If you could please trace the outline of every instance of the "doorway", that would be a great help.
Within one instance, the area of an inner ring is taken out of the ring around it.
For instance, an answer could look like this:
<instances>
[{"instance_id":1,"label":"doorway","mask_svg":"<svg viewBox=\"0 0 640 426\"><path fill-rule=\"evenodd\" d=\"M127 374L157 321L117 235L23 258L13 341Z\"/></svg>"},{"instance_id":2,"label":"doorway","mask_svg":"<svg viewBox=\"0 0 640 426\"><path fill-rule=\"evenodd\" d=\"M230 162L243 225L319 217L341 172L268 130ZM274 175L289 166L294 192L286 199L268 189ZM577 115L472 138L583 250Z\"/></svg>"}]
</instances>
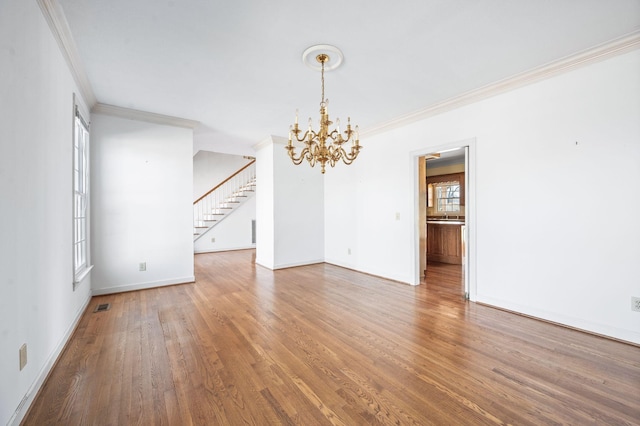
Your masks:
<instances>
[{"instance_id":1,"label":"doorway","mask_svg":"<svg viewBox=\"0 0 640 426\"><path fill-rule=\"evenodd\" d=\"M413 153L416 183L415 187L416 221L416 261L417 275L423 283L430 268L446 269L459 268L460 281L449 284L457 287L457 292L466 299L475 300L474 261L475 253L472 249L474 223L475 201L474 197L475 189L474 171L472 166L475 153L475 139L471 139L428 148Z\"/></svg>"}]
</instances>

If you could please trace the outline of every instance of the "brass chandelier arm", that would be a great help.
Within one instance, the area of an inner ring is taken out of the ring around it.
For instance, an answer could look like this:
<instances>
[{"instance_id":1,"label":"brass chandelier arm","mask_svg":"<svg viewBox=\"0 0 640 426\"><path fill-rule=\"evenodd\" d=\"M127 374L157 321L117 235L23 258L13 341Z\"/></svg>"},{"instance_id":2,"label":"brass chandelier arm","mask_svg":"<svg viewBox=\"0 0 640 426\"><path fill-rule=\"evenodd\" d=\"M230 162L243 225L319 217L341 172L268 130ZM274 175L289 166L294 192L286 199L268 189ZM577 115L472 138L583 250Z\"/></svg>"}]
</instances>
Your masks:
<instances>
[{"instance_id":1,"label":"brass chandelier arm","mask_svg":"<svg viewBox=\"0 0 640 426\"><path fill-rule=\"evenodd\" d=\"M342 147L336 148L331 156L336 162L340 159L346 164L349 165L356 159L359 152L360 147L351 146L352 147L349 153Z\"/></svg>"},{"instance_id":2,"label":"brass chandelier arm","mask_svg":"<svg viewBox=\"0 0 640 426\"><path fill-rule=\"evenodd\" d=\"M318 138L317 134L311 130L309 130L305 131L301 139L298 135L303 132L298 128L296 124L295 128L290 131L290 135L291 134L295 135L295 139L299 142L309 143L307 142L310 140L314 140Z\"/></svg>"},{"instance_id":3,"label":"brass chandelier arm","mask_svg":"<svg viewBox=\"0 0 640 426\"><path fill-rule=\"evenodd\" d=\"M343 137L341 132L340 134L337 130L333 130L332 132L328 134L328 137L332 139L335 143L339 144L343 144L352 140L352 137L354 132L352 131L345 131L346 138Z\"/></svg>"},{"instance_id":4,"label":"brass chandelier arm","mask_svg":"<svg viewBox=\"0 0 640 426\"><path fill-rule=\"evenodd\" d=\"M303 149L298 157L295 156L295 147L291 146L287 146L286 148L287 148L289 155L292 161L295 165L300 165L305 158L305 156L309 153L309 149L310 148L306 147Z\"/></svg>"},{"instance_id":5,"label":"brass chandelier arm","mask_svg":"<svg viewBox=\"0 0 640 426\"><path fill-rule=\"evenodd\" d=\"M327 117L327 122L321 124L323 124L319 132L315 132L311 130L306 130L302 138L298 136L302 132L296 124L290 128L290 134L295 135L295 139L299 142L304 142L311 136L311 140L317 140L320 144L323 138L321 136L324 130L326 135L325 140L329 138L335 143L340 143L340 144L348 142L355 136L356 132L350 128L350 124L345 132L340 132L336 129L329 132L328 124L331 124ZM345 134L346 138L341 135Z\"/></svg>"},{"instance_id":6,"label":"brass chandelier arm","mask_svg":"<svg viewBox=\"0 0 640 426\"><path fill-rule=\"evenodd\" d=\"M359 152L360 147L356 148L352 146L351 152L352 153L348 154L343 150L342 159L345 164L350 165L356 159Z\"/></svg>"}]
</instances>

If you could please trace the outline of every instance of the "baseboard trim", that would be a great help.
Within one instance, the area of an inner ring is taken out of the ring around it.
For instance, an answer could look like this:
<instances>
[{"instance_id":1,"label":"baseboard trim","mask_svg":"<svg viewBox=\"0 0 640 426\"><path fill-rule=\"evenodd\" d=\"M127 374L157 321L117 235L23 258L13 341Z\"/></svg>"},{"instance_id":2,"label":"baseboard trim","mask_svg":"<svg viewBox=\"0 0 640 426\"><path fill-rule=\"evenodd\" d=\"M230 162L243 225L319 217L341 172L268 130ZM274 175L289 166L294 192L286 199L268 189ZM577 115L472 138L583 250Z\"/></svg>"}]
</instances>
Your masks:
<instances>
[{"instance_id":1,"label":"baseboard trim","mask_svg":"<svg viewBox=\"0 0 640 426\"><path fill-rule=\"evenodd\" d=\"M180 284L195 283L195 276L188 276L186 277L174 278L170 279L148 282L139 283L116 286L107 287L93 290L93 295L96 296L133 291L160 287Z\"/></svg>"},{"instance_id":2,"label":"baseboard trim","mask_svg":"<svg viewBox=\"0 0 640 426\"><path fill-rule=\"evenodd\" d=\"M257 245L253 245L238 247L228 248L212 249L194 250L194 254L212 253L216 252L237 251L242 250L255 249Z\"/></svg>"},{"instance_id":3,"label":"baseboard trim","mask_svg":"<svg viewBox=\"0 0 640 426\"><path fill-rule=\"evenodd\" d=\"M640 335L635 332L588 322L578 319L555 314L551 312L542 311L508 303L490 298L479 297L475 303L536 320L566 328L630 345L640 347Z\"/></svg>"},{"instance_id":4,"label":"baseboard trim","mask_svg":"<svg viewBox=\"0 0 640 426\"><path fill-rule=\"evenodd\" d=\"M90 303L92 295L89 293L87 298L81 307L77 312L74 320L65 333L55 349L47 359L30 388L24 396L20 404L6 425L18 426L24 419L31 408L32 404L39 394L43 385L46 381L56 365L60 356L67 346L71 337L77 328L81 319Z\"/></svg>"},{"instance_id":5,"label":"baseboard trim","mask_svg":"<svg viewBox=\"0 0 640 426\"><path fill-rule=\"evenodd\" d=\"M284 269L302 266L324 263L324 259L320 259L312 260L297 262L272 265L263 262L259 259L256 259L256 264L271 270L275 270Z\"/></svg>"},{"instance_id":6,"label":"baseboard trim","mask_svg":"<svg viewBox=\"0 0 640 426\"><path fill-rule=\"evenodd\" d=\"M339 263L335 261L327 260L324 263L334 266L349 270L376 278L385 280L404 285L416 286L420 284L413 284L407 281L391 278L381 275L360 270L356 269L353 267L346 264Z\"/></svg>"},{"instance_id":7,"label":"baseboard trim","mask_svg":"<svg viewBox=\"0 0 640 426\"><path fill-rule=\"evenodd\" d=\"M299 262L287 263L280 264L274 265L273 270L285 269L290 268L301 266L305 266L310 265L324 263L324 259L318 259L314 260L311 260Z\"/></svg>"},{"instance_id":8,"label":"baseboard trim","mask_svg":"<svg viewBox=\"0 0 640 426\"><path fill-rule=\"evenodd\" d=\"M415 284L408 278L397 277L385 275L385 274L378 271L366 271L361 269L357 269L354 265L347 263L334 259L325 259L325 263L354 271L360 273L368 275L375 277L384 279L402 284L414 286L421 284L419 283Z\"/></svg>"}]
</instances>

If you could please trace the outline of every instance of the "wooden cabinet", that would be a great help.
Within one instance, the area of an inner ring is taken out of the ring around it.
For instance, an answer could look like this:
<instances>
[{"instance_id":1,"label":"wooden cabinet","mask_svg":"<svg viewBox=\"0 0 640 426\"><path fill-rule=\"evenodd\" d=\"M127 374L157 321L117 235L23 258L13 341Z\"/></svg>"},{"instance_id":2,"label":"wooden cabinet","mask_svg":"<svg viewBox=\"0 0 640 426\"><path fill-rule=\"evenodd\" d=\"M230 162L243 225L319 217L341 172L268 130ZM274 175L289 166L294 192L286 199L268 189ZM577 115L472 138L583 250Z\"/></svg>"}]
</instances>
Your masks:
<instances>
[{"instance_id":1,"label":"wooden cabinet","mask_svg":"<svg viewBox=\"0 0 640 426\"><path fill-rule=\"evenodd\" d=\"M462 250L461 225L445 224L427 224L427 260L453 264L462 264Z\"/></svg>"}]
</instances>

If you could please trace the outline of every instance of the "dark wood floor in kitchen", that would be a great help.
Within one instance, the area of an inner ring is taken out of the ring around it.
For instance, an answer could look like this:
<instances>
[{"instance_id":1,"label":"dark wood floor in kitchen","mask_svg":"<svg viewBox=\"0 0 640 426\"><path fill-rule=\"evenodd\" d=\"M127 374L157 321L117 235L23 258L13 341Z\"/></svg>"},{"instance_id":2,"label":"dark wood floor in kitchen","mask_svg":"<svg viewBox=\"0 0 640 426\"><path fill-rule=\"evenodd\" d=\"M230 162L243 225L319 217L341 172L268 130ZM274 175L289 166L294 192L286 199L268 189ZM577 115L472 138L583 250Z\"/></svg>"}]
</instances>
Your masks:
<instances>
[{"instance_id":1,"label":"dark wood floor in kitchen","mask_svg":"<svg viewBox=\"0 0 640 426\"><path fill-rule=\"evenodd\" d=\"M253 264L253 250L196 255L196 283L99 297L95 297L25 420L26 425L127 425L250 424L347 425L370 424L466 425L485 424L602 424L613 425L638 424L640 417L640 348L461 300L460 291L460 266L429 264L427 285L412 287L326 264L287 269L274 272ZM93 314L96 304L111 303L110 310Z\"/></svg>"}]
</instances>

